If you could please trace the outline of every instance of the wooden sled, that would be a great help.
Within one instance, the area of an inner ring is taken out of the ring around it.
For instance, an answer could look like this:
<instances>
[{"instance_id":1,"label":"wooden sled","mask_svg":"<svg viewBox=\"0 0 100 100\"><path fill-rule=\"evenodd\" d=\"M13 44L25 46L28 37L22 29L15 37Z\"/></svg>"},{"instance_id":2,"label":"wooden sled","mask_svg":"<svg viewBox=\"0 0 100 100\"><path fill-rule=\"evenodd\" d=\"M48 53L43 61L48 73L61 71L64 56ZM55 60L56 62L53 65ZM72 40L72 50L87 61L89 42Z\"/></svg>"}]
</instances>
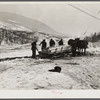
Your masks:
<instances>
[{"instance_id":1,"label":"wooden sled","mask_svg":"<svg viewBox=\"0 0 100 100\"><path fill-rule=\"evenodd\" d=\"M51 47L41 50L43 51L39 51L39 57L42 58L53 58L62 57L67 54L67 56L70 52L71 54L71 47L69 46L64 45L62 46L55 47Z\"/></svg>"}]
</instances>

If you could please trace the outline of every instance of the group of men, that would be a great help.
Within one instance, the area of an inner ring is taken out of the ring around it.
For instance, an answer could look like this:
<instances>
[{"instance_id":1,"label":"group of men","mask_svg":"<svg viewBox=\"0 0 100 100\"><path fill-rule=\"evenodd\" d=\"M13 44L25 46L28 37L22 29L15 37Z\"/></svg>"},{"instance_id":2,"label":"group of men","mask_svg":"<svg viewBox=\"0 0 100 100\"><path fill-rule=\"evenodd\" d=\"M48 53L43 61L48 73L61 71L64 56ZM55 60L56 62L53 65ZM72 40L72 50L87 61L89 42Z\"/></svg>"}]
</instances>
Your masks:
<instances>
[{"instance_id":1,"label":"group of men","mask_svg":"<svg viewBox=\"0 0 100 100\"><path fill-rule=\"evenodd\" d=\"M36 58L36 49L38 52L37 45L36 47L37 40L36 40L31 44L33 46L31 47L32 53L32 58ZM45 40L45 39L40 43L41 47L41 50L45 49L46 47L47 49L47 44ZM50 39L49 45L51 46L49 47L54 47L55 45L55 41L52 39ZM58 43L59 47L61 45L63 45L63 39L61 39Z\"/></svg>"}]
</instances>

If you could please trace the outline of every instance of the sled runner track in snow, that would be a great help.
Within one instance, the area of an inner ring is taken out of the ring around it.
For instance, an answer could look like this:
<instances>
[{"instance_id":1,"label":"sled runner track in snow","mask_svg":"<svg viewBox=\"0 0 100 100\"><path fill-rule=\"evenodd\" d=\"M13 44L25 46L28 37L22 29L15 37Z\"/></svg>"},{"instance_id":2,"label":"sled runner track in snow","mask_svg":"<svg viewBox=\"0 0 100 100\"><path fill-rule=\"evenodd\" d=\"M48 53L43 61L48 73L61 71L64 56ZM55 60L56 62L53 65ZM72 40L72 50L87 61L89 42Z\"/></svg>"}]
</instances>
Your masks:
<instances>
[{"instance_id":1,"label":"sled runner track in snow","mask_svg":"<svg viewBox=\"0 0 100 100\"><path fill-rule=\"evenodd\" d=\"M10 57L0 59L0 63L2 61L12 60L17 59L27 58L31 58L31 56L25 56L21 57L16 57L8 58Z\"/></svg>"}]
</instances>

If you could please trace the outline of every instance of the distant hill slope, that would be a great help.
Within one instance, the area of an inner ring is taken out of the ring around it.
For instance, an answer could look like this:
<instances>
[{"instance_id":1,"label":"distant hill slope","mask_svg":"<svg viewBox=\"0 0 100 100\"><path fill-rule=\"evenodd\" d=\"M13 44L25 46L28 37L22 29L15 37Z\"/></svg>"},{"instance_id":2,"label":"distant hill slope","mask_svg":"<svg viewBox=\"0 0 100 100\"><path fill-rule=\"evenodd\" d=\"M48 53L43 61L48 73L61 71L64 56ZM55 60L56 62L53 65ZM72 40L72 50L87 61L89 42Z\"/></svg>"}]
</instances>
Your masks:
<instances>
[{"instance_id":1,"label":"distant hill slope","mask_svg":"<svg viewBox=\"0 0 100 100\"><path fill-rule=\"evenodd\" d=\"M6 28L19 30L26 31L33 31L33 32L37 30L38 31L45 32L43 33L50 34L57 37L61 37L61 34L50 28L50 27L43 23L39 21L35 20L34 21L34 17L33 19L19 15L17 14L5 12L0 12L0 26L6 27Z\"/></svg>"},{"instance_id":2,"label":"distant hill slope","mask_svg":"<svg viewBox=\"0 0 100 100\"><path fill-rule=\"evenodd\" d=\"M17 43L15 44L20 44L31 43L35 38L39 38L37 39L41 40L45 38L47 39L54 38L61 38L62 36L63 35L55 31L49 27L45 24L39 21L29 18L16 14L5 12L0 12L0 43L1 45L10 44Z\"/></svg>"}]
</instances>

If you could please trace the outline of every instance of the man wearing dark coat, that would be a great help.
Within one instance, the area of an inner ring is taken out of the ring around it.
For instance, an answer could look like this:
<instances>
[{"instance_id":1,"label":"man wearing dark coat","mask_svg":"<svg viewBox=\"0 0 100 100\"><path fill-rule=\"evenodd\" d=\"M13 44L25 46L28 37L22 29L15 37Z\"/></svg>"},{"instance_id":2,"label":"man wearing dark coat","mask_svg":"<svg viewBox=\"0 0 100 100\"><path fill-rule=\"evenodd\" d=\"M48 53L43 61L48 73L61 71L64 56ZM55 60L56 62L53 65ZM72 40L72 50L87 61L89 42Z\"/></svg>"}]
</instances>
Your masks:
<instances>
[{"instance_id":1,"label":"man wearing dark coat","mask_svg":"<svg viewBox=\"0 0 100 100\"><path fill-rule=\"evenodd\" d=\"M47 43L46 43L45 39L39 44L42 45L41 48L42 50L46 48L47 47Z\"/></svg>"},{"instance_id":2,"label":"man wearing dark coat","mask_svg":"<svg viewBox=\"0 0 100 100\"><path fill-rule=\"evenodd\" d=\"M49 43L50 45L50 47L55 46L55 42L52 38Z\"/></svg>"},{"instance_id":3,"label":"man wearing dark coat","mask_svg":"<svg viewBox=\"0 0 100 100\"><path fill-rule=\"evenodd\" d=\"M31 46L32 54L32 58L36 58L36 48L37 50L36 43L37 41L36 40L32 42Z\"/></svg>"},{"instance_id":4,"label":"man wearing dark coat","mask_svg":"<svg viewBox=\"0 0 100 100\"><path fill-rule=\"evenodd\" d=\"M63 45L63 39L61 39L58 43L59 45Z\"/></svg>"}]
</instances>

